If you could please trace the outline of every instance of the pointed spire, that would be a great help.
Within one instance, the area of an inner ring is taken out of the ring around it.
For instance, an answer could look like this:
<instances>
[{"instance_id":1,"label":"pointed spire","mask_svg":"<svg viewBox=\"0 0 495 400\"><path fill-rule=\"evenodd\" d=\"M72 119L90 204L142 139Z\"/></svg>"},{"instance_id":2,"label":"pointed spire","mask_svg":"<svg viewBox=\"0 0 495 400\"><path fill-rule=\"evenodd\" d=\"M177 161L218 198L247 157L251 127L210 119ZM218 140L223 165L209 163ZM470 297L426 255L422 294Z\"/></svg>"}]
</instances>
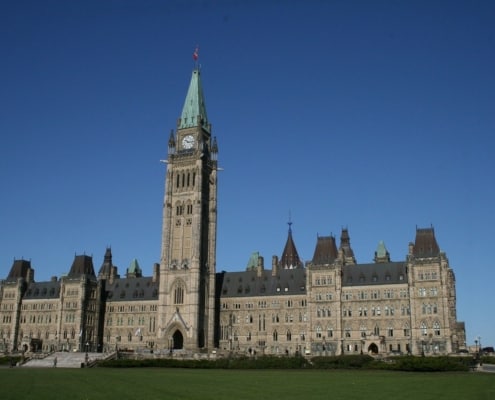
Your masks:
<instances>
[{"instance_id":1,"label":"pointed spire","mask_svg":"<svg viewBox=\"0 0 495 400\"><path fill-rule=\"evenodd\" d=\"M211 159L216 161L218 157L218 146L216 136L215 138L214 136L213 141L211 148Z\"/></svg>"},{"instance_id":2,"label":"pointed spire","mask_svg":"<svg viewBox=\"0 0 495 400\"><path fill-rule=\"evenodd\" d=\"M283 269L287 269L302 268L303 264L300 259L294 242L292 236L292 231L291 227L292 223L289 219L288 223L289 227L288 236L284 250L280 260L279 264Z\"/></svg>"},{"instance_id":3,"label":"pointed spire","mask_svg":"<svg viewBox=\"0 0 495 400\"><path fill-rule=\"evenodd\" d=\"M99 279L109 279L110 276L112 271L113 266L112 255L111 247L107 247L105 252L104 259L99 271L98 276Z\"/></svg>"},{"instance_id":4,"label":"pointed spire","mask_svg":"<svg viewBox=\"0 0 495 400\"><path fill-rule=\"evenodd\" d=\"M356 262L353 251L350 244L350 237L347 228L342 228L341 237L340 239L341 241L339 249L341 252L343 256L343 261L347 264L355 264Z\"/></svg>"},{"instance_id":5,"label":"pointed spire","mask_svg":"<svg viewBox=\"0 0 495 400\"><path fill-rule=\"evenodd\" d=\"M171 130L168 142L168 153L171 154L175 154L175 151L176 145L174 132L175 131Z\"/></svg>"},{"instance_id":6,"label":"pointed spire","mask_svg":"<svg viewBox=\"0 0 495 400\"><path fill-rule=\"evenodd\" d=\"M186 97L181 116L178 122L178 129L181 129L200 126L204 129L209 132L209 128L203 91L200 76L200 70L197 68L193 70L188 91Z\"/></svg>"},{"instance_id":7,"label":"pointed spire","mask_svg":"<svg viewBox=\"0 0 495 400\"><path fill-rule=\"evenodd\" d=\"M384 242L380 241L375 252L375 256L374 259L375 263L379 263L390 262L390 255L385 246Z\"/></svg>"},{"instance_id":8,"label":"pointed spire","mask_svg":"<svg viewBox=\"0 0 495 400\"><path fill-rule=\"evenodd\" d=\"M128 269L127 270L127 278L133 277L137 278L142 276L142 271L137 260L137 259L134 258L131 262Z\"/></svg>"}]
</instances>

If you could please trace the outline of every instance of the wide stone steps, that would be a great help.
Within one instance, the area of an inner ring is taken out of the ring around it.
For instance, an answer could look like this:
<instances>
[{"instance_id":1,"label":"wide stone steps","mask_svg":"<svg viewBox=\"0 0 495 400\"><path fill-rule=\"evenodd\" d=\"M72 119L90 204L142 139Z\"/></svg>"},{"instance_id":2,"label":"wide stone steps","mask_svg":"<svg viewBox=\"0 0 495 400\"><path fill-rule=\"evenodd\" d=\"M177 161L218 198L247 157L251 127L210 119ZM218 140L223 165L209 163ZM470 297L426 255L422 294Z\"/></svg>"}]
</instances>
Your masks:
<instances>
[{"instance_id":1,"label":"wide stone steps","mask_svg":"<svg viewBox=\"0 0 495 400\"><path fill-rule=\"evenodd\" d=\"M22 365L22 367L31 368L48 368L55 367L55 358L57 359L56 366L58 368L80 368L86 364L86 353L82 352L55 352L42 359L32 359ZM111 355L107 353L87 353L87 359L90 364L95 361L105 359Z\"/></svg>"}]
</instances>

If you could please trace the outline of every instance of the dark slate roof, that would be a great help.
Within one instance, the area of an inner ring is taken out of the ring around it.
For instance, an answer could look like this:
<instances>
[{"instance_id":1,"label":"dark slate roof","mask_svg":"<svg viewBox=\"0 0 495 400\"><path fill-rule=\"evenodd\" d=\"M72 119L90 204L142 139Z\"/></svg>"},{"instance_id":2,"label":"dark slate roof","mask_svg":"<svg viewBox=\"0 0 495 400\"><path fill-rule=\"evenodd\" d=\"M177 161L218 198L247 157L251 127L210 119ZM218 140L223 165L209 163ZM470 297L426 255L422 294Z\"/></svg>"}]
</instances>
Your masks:
<instances>
[{"instance_id":1,"label":"dark slate roof","mask_svg":"<svg viewBox=\"0 0 495 400\"><path fill-rule=\"evenodd\" d=\"M340 248L343 252L345 257L353 258L354 260L354 254L350 244L350 237L347 228L343 228L341 233L340 244Z\"/></svg>"},{"instance_id":2,"label":"dark slate roof","mask_svg":"<svg viewBox=\"0 0 495 400\"><path fill-rule=\"evenodd\" d=\"M19 278L23 278L26 279L27 277L28 271L31 267L31 262L26 260L20 259L22 260L14 260L14 261L6 281L15 281Z\"/></svg>"},{"instance_id":3,"label":"dark slate roof","mask_svg":"<svg viewBox=\"0 0 495 400\"><path fill-rule=\"evenodd\" d=\"M306 294L306 271L303 267L296 269L283 269L279 270L277 275L273 277L271 269L262 271L261 277L257 277L257 271L252 270L240 272L224 272L222 287L220 293L221 297L240 297L273 296Z\"/></svg>"},{"instance_id":4,"label":"dark slate roof","mask_svg":"<svg viewBox=\"0 0 495 400\"><path fill-rule=\"evenodd\" d=\"M104 260L101 266L99 271L99 275L109 276L111 274L111 270L113 266L111 248L107 246L106 251L104 256Z\"/></svg>"},{"instance_id":5,"label":"dark slate roof","mask_svg":"<svg viewBox=\"0 0 495 400\"><path fill-rule=\"evenodd\" d=\"M373 285L396 284L403 284L408 282L407 271L407 267L405 262L388 262L384 263L379 263L361 264L345 266L343 268L342 286L356 286Z\"/></svg>"},{"instance_id":6,"label":"dark slate roof","mask_svg":"<svg viewBox=\"0 0 495 400\"><path fill-rule=\"evenodd\" d=\"M440 251L439 247L436 240L433 227L421 229L419 228L416 229L416 235L414 247L413 251L413 255L420 258L435 257L439 255Z\"/></svg>"},{"instance_id":7,"label":"dark slate roof","mask_svg":"<svg viewBox=\"0 0 495 400\"><path fill-rule=\"evenodd\" d=\"M74 278L79 277L82 275L88 275L96 278L93 265L93 261L91 256L83 255L76 255L68 275L69 278Z\"/></svg>"},{"instance_id":8,"label":"dark slate roof","mask_svg":"<svg viewBox=\"0 0 495 400\"><path fill-rule=\"evenodd\" d=\"M289 229L288 236L285 247L280 260L279 265L282 268L286 269L299 268L303 267L303 264L300 259L294 242L292 236L292 232L290 226Z\"/></svg>"},{"instance_id":9,"label":"dark slate roof","mask_svg":"<svg viewBox=\"0 0 495 400\"><path fill-rule=\"evenodd\" d=\"M317 238L317 241L312 261L313 265L326 264L331 264L338 256L338 252L334 236L323 236Z\"/></svg>"},{"instance_id":10,"label":"dark slate roof","mask_svg":"<svg viewBox=\"0 0 495 400\"><path fill-rule=\"evenodd\" d=\"M106 297L108 301L133 301L154 300L158 300L159 286L158 281L153 282L153 277L136 277L134 278L119 278L114 280L111 284L107 282L106 287Z\"/></svg>"},{"instance_id":11,"label":"dark slate roof","mask_svg":"<svg viewBox=\"0 0 495 400\"><path fill-rule=\"evenodd\" d=\"M55 299L59 298L60 294L60 281L54 281L40 282L36 282L30 283L24 295L23 299Z\"/></svg>"}]
</instances>

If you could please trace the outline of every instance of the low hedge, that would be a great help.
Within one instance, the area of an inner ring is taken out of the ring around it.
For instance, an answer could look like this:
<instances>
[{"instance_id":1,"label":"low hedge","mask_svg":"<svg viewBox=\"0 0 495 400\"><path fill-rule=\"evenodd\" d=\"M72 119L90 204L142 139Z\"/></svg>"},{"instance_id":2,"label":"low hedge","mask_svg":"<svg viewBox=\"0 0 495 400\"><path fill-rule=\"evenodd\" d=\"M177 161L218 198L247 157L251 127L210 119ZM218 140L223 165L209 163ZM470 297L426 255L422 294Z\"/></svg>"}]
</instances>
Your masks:
<instances>
[{"instance_id":1,"label":"low hedge","mask_svg":"<svg viewBox=\"0 0 495 400\"><path fill-rule=\"evenodd\" d=\"M450 357L446 356L432 357L425 357L405 356L387 360L386 369L404 371L424 372L457 371L468 371L473 363L473 359L469 357Z\"/></svg>"},{"instance_id":2,"label":"low hedge","mask_svg":"<svg viewBox=\"0 0 495 400\"><path fill-rule=\"evenodd\" d=\"M311 360L313 368L322 369L361 369L368 368L375 361L374 358L368 355L348 355L346 356L331 356L327 357L321 356L312 358Z\"/></svg>"},{"instance_id":3,"label":"low hedge","mask_svg":"<svg viewBox=\"0 0 495 400\"><path fill-rule=\"evenodd\" d=\"M159 359L121 359L104 361L98 362L97 367L122 368L151 367L168 368L191 368L214 369L296 369L307 368L309 364L305 358L301 357L286 357L263 356L259 357L242 357L220 358L212 360L200 359L202 360L186 360L169 358Z\"/></svg>"},{"instance_id":4,"label":"low hedge","mask_svg":"<svg viewBox=\"0 0 495 400\"><path fill-rule=\"evenodd\" d=\"M424 372L457 371L467 371L476 363L472 357L450 357L446 356L432 357L403 356L384 359L375 359L368 355L349 355L345 356L314 357L310 361L303 357L279 357L273 356L220 358L213 360L186 360L170 358L160 359L122 359L98 362L97 367L124 368L150 367L163 368L227 369L371 369Z\"/></svg>"},{"instance_id":5,"label":"low hedge","mask_svg":"<svg viewBox=\"0 0 495 400\"><path fill-rule=\"evenodd\" d=\"M2 356L4 357L0 357L0 365L15 365L20 361L21 357L19 356Z\"/></svg>"}]
</instances>

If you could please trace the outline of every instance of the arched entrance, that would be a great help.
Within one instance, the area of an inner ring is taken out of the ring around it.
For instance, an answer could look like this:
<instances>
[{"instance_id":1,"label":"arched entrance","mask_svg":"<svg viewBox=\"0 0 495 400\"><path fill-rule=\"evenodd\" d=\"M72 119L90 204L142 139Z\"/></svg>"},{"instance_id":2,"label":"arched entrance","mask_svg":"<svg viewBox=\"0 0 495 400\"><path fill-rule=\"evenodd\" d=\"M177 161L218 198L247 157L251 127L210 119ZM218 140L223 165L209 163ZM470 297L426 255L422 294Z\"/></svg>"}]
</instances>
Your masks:
<instances>
[{"instance_id":1,"label":"arched entrance","mask_svg":"<svg viewBox=\"0 0 495 400\"><path fill-rule=\"evenodd\" d=\"M368 346L368 353L377 354L378 354L378 346L374 343L373 343Z\"/></svg>"},{"instance_id":2,"label":"arched entrance","mask_svg":"<svg viewBox=\"0 0 495 400\"><path fill-rule=\"evenodd\" d=\"M182 333L178 330L176 330L173 335L173 349L175 350L184 348L183 347L183 337Z\"/></svg>"}]
</instances>

